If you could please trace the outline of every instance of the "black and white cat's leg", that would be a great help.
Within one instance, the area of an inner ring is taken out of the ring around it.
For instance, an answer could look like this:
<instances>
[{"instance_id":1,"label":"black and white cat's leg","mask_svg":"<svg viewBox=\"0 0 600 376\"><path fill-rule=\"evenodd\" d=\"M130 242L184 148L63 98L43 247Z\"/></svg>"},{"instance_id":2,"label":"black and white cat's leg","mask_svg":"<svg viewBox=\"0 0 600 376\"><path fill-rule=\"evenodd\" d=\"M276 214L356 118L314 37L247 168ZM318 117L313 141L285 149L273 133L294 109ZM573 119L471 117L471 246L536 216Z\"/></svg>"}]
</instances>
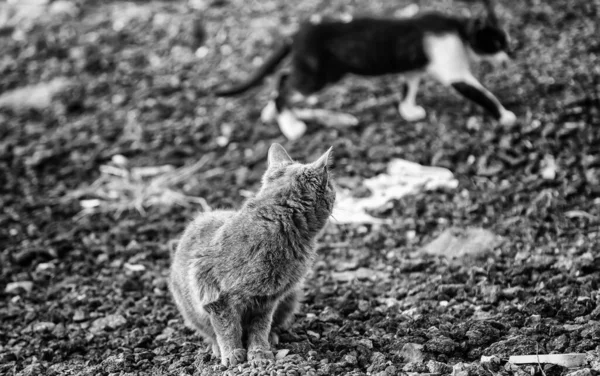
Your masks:
<instances>
[{"instance_id":1,"label":"black and white cat's leg","mask_svg":"<svg viewBox=\"0 0 600 376\"><path fill-rule=\"evenodd\" d=\"M446 86L451 86L461 95L482 107L492 115L502 126L512 126L516 121L516 117L514 113L504 108L498 99L477 80L471 73L465 65L440 67L439 65L431 65L429 71L431 75Z\"/></svg>"},{"instance_id":2,"label":"black and white cat's leg","mask_svg":"<svg viewBox=\"0 0 600 376\"><path fill-rule=\"evenodd\" d=\"M271 330L273 314L276 307L277 301L270 301L256 307L250 312L250 316L247 321L248 347L248 361L254 365L261 365L274 360L274 355L270 348L269 337Z\"/></svg>"},{"instance_id":3,"label":"black and white cat's leg","mask_svg":"<svg viewBox=\"0 0 600 376\"><path fill-rule=\"evenodd\" d=\"M276 93L274 99L270 101L261 113L261 120L268 122L276 121L281 131L288 140L295 140L301 137L306 132L307 126L303 121L299 120L291 107L291 96L293 89L290 84L290 74L286 72L281 74L278 81Z\"/></svg>"},{"instance_id":4,"label":"black and white cat's leg","mask_svg":"<svg viewBox=\"0 0 600 376\"><path fill-rule=\"evenodd\" d=\"M416 98L421 77L418 75L408 75L403 86L403 98L398 110L403 119L410 121L417 121L425 118L426 112L423 107L416 105Z\"/></svg>"},{"instance_id":5,"label":"black and white cat's leg","mask_svg":"<svg viewBox=\"0 0 600 376\"><path fill-rule=\"evenodd\" d=\"M430 62L427 68L427 72L437 80L446 86L452 86L458 93L482 107L489 112L503 125L509 126L515 123L516 117L512 112L505 109L496 97L481 84L472 74L470 70L468 53L463 41L455 35L447 35L440 37L430 37L425 40Z\"/></svg>"},{"instance_id":6,"label":"black and white cat's leg","mask_svg":"<svg viewBox=\"0 0 600 376\"><path fill-rule=\"evenodd\" d=\"M212 326L215 333L221 356L221 364L228 366L232 366L243 363L246 359L246 351L243 347L242 338L242 321L240 309L234 298L227 294L221 294L216 301L206 304L203 308L209 315Z\"/></svg>"},{"instance_id":7,"label":"black and white cat's leg","mask_svg":"<svg viewBox=\"0 0 600 376\"><path fill-rule=\"evenodd\" d=\"M471 75L467 75L464 79L452 82L451 86L464 97L472 101L482 107L492 115L502 126L512 126L516 121L516 117L514 113L504 108L498 99L488 90L474 77Z\"/></svg>"}]
</instances>

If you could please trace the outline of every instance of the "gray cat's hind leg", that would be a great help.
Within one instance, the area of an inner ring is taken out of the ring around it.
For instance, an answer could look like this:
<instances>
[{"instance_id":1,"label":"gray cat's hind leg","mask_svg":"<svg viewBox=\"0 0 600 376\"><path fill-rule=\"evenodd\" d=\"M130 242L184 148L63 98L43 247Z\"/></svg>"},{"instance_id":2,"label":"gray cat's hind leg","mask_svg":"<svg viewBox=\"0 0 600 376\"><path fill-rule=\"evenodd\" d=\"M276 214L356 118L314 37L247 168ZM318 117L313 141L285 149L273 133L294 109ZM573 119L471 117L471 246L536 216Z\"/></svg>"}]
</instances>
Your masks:
<instances>
[{"instance_id":1,"label":"gray cat's hind leg","mask_svg":"<svg viewBox=\"0 0 600 376\"><path fill-rule=\"evenodd\" d=\"M293 321L294 315L298 310L301 293L300 291L293 291L280 300L276 309L273 315L272 325L270 335L270 341L273 345L277 345L279 342L279 333L288 329Z\"/></svg>"},{"instance_id":2,"label":"gray cat's hind leg","mask_svg":"<svg viewBox=\"0 0 600 376\"><path fill-rule=\"evenodd\" d=\"M199 309L195 308L191 302L184 299L178 283L172 277L169 282L169 287L177 307L183 318L185 326L198 332L211 347L214 356L219 357L220 355L215 334L208 314L201 306Z\"/></svg>"},{"instance_id":3,"label":"gray cat's hind leg","mask_svg":"<svg viewBox=\"0 0 600 376\"><path fill-rule=\"evenodd\" d=\"M242 340L242 324L240 311L236 304L234 299L226 294L221 294L217 300L207 304L203 307L209 315L211 323L215 333L221 357L221 364L228 366L233 366L243 363L246 359L246 351L243 347Z\"/></svg>"}]
</instances>

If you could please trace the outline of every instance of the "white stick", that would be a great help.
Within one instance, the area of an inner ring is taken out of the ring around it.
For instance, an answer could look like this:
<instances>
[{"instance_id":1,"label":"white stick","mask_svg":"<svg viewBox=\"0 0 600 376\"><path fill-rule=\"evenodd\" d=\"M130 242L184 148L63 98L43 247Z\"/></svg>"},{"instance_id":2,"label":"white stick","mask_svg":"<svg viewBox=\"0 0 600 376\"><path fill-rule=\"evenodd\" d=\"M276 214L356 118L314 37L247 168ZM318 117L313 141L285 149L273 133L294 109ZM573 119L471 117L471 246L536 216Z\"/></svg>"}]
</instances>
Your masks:
<instances>
[{"instance_id":1,"label":"white stick","mask_svg":"<svg viewBox=\"0 0 600 376\"><path fill-rule=\"evenodd\" d=\"M512 356L509 358L509 362L515 364L537 364L539 363L559 365L568 368L580 367L586 363L586 354L580 353L573 353L569 354L558 354L536 355L530 355Z\"/></svg>"}]
</instances>

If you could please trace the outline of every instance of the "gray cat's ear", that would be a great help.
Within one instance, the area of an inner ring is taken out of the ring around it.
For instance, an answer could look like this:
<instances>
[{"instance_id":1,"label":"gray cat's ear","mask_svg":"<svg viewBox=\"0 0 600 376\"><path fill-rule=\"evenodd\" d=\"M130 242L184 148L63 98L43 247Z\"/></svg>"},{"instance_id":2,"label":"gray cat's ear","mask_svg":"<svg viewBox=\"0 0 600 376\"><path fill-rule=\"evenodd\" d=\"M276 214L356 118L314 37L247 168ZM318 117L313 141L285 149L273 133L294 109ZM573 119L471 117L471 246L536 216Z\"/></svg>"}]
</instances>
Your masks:
<instances>
[{"instance_id":1,"label":"gray cat's ear","mask_svg":"<svg viewBox=\"0 0 600 376\"><path fill-rule=\"evenodd\" d=\"M316 169L327 169L331 161L330 159L330 155L332 151L332 147L330 147L318 160L311 164Z\"/></svg>"},{"instance_id":2,"label":"gray cat's ear","mask_svg":"<svg viewBox=\"0 0 600 376\"><path fill-rule=\"evenodd\" d=\"M269 149L268 154L268 167L273 167L281 164L288 163L292 163L293 161L286 151L281 145L277 143L273 143Z\"/></svg>"}]
</instances>

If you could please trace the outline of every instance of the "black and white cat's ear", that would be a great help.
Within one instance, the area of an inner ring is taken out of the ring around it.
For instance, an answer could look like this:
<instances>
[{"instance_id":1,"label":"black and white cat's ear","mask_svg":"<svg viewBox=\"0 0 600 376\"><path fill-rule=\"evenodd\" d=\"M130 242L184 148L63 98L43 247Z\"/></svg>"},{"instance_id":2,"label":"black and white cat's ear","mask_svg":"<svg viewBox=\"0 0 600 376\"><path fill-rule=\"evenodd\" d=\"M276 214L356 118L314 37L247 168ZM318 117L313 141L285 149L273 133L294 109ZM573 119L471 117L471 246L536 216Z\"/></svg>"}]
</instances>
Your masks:
<instances>
[{"instance_id":1,"label":"black and white cat's ear","mask_svg":"<svg viewBox=\"0 0 600 376\"><path fill-rule=\"evenodd\" d=\"M318 160L312 163L312 166L316 169L327 169L328 167L331 162L331 157L332 147L330 147Z\"/></svg>"},{"instance_id":2,"label":"black and white cat's ear","mask_svg":"<svg viewBox=\"0 0 600 376\"><path fill-rule=\"evenodd\" d=\"M268 167L272 167L287 163L291 163L293 162L292 158L288 155L287 151L281 145L277 143L273 143L269 149L268 154Z\"/></svg>"}]
</instances>

